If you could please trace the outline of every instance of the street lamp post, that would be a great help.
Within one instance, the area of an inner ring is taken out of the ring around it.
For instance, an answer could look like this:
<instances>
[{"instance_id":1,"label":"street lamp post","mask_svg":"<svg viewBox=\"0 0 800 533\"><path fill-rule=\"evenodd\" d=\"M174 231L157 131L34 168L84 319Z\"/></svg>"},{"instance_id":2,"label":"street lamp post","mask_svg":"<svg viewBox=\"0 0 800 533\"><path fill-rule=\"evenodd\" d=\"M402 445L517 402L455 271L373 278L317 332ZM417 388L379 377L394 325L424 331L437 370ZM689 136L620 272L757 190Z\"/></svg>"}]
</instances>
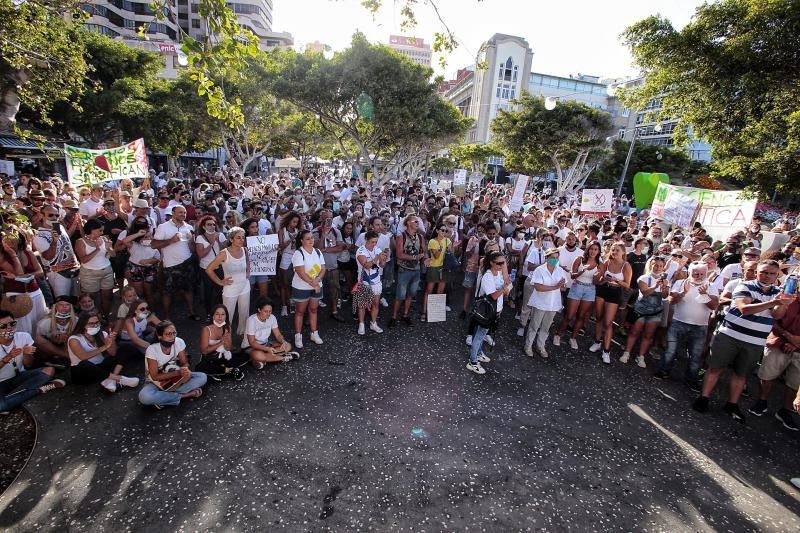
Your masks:
<instances>
[{"instance_id":1,"label":"street lamp post","mask_svg":"<svg viewBox=\"0 0 800 533\"><path fill-rule=\"evenodd\" d=\"M641 131L646 129L646 127L639 127L634 129L632 138L619 182L617 190L617 197L620 197L631 158L635 142ZM657 123L654 127L654 132L660 132L662 129L661 123Z\"/></svg>"}]
</instances>

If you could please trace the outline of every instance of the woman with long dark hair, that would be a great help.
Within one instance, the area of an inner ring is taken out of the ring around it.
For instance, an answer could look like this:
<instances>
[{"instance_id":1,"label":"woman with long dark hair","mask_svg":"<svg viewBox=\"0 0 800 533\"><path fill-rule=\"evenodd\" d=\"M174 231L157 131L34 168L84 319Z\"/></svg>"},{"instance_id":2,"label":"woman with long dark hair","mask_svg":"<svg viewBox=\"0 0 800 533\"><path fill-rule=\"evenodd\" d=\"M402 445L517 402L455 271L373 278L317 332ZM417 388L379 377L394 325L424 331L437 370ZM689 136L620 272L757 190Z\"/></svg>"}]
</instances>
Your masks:
<instances>
[{"instance_id":1,"label":"woman with long dark hair","mask_svg":"<svg viewBox=\"0 0 800 533\"><path fill-rule=\"evenodd\" d=\"M200 350L203 357L195 369L204 373L214 381L221 381L223 377L230 377L240 382L245 376L240 367L247 363L249 357L240 350L233 350L232 329L227 308L220 304L213 308L211 322L200 331Z\"/></svg>"},{"instance_id":2,"label":"woman with long dark hair","mask_svg":"<svg viewBox=\"0 0 800 533\"><path fill-rule=\"evenodd\" d=\"M96 312L79 314L78 320L67 343L69 356L71 364L71 374L73 383L84 384L99 383L102 387L110 392L115 392L120 385L133 388L138 386L140 379L119 375L123 368L129 361L130 352L117 356L116 333L109 333L102 331L100 317Z\"/></svg>"},{"instance_id":3,"label":"woman with long dark hair","mask_svg":"<svg viewBox=\"0 0 800 533\"><path fill-rule=\"evenodd\" d=\"M512 283L507 283L503 274L505 262L503 254L496 252L490 252L485 256L482 269L483 273L480 279L477 298L488 295L495 303L498 320L502 311L504 297L511 291ZM470 359L465 368L477 374L485 374L485 369L480 365L491 361L482 351L483 340L489 331L488 327L477 325L472 341Z\"/></svg>"},{"instance_id":4,"label":"woman with long dark hair","mask_svg":"<svg viewBox=\"0 0 800 533\"><path fill-rule=\"evenodd\" d=\"M281 218L278 232L280 259L278 279L280 292L281 306L281 316L288 316L288 312L289 296L293 281L294 273L292 263L296 247L297 236L300 229L301 219L300 215L295 211L289 211Z\"/></svg>"},{"instance_id":5,"label":"woman with long dark hair","mask_svg":"<svg viewBox=\"0 0 800 533\"><path fill-rule=\"evenodd\" d=\"M205 271L227 243L226 236L219 229L218 219L214 216L206 215L199 220L197 226L197 235L195 239L195 249L199 259L199 265L203 272L200 277L201 286L207 317L209 321L214 308L221 303L222 288L210 278ZM217 276L222 276L222 269L217 267Z\"/></svg>"},{"instance_id":6,"label":"woman with long dark hair","mask_svg":"<svg viewBox=\"0 0 800 533\"><path fill-rule=\"evenodd\" d=\"M553 345L560 345L561 336L565 333L570 323L575 319L572 333L569 341L571 349L578 350L577 336L585 324L596 298L596 287L593 281L596 273L601 263L601 247L598 241L591 241L587 245L582 257L578 257L572 264L571 273L573 283L568 293L566 311L558 327L557 333L553 338Z\"/></svg>"}]
</instances>

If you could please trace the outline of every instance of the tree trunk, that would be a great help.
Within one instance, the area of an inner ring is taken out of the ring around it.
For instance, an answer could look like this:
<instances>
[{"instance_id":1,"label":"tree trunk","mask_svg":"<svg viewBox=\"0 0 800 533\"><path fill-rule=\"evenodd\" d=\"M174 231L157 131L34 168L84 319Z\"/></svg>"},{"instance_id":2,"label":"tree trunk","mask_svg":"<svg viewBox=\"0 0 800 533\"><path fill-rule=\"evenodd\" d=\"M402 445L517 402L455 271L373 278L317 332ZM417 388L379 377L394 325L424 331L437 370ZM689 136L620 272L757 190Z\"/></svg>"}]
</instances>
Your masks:
<instances>
[{"instance_id":1,"label":"tree trunk","mask_svg":"<svg viewBox=\"0 0 800 533\"><path fill-rule=\"evenodd\" d=\"M13 70L6 73L6 77L3 81L2 90L0 93L0 130L12 130L16 123L16 115L18 112L21 104L17 91L17 87L25 83L29 80L31 75L28 71L22 70Z\"/></svg>"}]
</instances>

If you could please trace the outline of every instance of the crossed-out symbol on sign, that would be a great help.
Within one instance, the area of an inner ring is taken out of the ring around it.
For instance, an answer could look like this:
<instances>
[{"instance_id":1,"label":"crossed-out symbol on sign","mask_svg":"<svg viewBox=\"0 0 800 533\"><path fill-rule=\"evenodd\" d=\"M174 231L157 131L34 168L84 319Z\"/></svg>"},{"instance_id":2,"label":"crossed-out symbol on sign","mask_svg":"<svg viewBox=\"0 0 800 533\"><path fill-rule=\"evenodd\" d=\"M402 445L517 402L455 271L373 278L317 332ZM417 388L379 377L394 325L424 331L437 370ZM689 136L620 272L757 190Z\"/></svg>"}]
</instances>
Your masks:
<instances>
[{"instance_id":1,"label":"crossed-out symbol on sign","mask_svg":"<svg viewBox=\"0 0 800 533\"><path fill-rule=\"evenodd\" d=\"M603 206L605 203L606 197L604 194L600 193L596 193L594 196L594 204L598 206Z\"/></svg>"}]
</instances>

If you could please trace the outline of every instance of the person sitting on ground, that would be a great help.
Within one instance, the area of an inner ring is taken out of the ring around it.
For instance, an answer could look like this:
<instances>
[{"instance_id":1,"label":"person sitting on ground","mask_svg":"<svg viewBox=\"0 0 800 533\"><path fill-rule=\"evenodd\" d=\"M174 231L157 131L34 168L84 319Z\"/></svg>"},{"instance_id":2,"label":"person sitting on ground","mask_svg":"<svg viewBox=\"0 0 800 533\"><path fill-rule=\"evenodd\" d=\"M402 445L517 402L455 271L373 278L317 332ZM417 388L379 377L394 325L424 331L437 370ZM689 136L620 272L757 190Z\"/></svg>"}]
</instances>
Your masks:
<instances>
[{"instance_id":1,"label":"person sitting on ground","mask_svg":"<svg viewBox=\"0 0 800 533\"><path fill-rule=\"evenodd\" d=\"M17 321L9 311L0 310L0 347L2 351L0 359L0 412L7 414L12 409L37 396L65 386L65 381L60 379L53 380L54 368L44 368L28 369L33 363L34 355L37 350L31 337L28 333L16 331Z\"/></svg>"},{"instance_id":2,"label":"person sitting on ground","mask_svg":"<svg viewBox=\"0 0 800 533\"><path fill-rule=\"evenodd\" d=\"M120 349L132 349L134 353L144 354L147 349L155 340L155 327L162 321L149 310L149 306L147 302L143 300L137 300L129 305L129 310L121 328L119 346Z\"/></svg>"},{"instance_id":3,"label":"person sitting on ground","mask_svg":"<svg viewBox=\"0 0 800 533\"><path fill-rule=\"evenodd\" d=\"M260 298L256 305L256 312L247 319L244 337L242 343L242 349L249 355L251 363L256 369L263 369L267 362L286 362L300 359L300 353L291 351L291 344L287 342L278 327L277 319L273 313L272 301L267 298ZM274 336L277 342L269 343L270 336Z\"/></svg>"},{"instance_id":4,"label":"person sitting on ground","mask_svg":"<svg viewBox=\"0 0 800 533\"><path fill-rule=\"evenodd\" d=\"M223 304L219 304L211 310L212 321L200 331L200 347L202 359L196 366L196 370L205 373L211 380L219 382L224 377L230 377L239 382L244 378L244 374L240 367L247 363L249 357L241 351L233 351L232 330L227 308Z\"/></svg>"},{"instance_id":5,"label":"person sitting on ground","mask_svg":"<svg viewBox=\"0 0 800 533\"><path fill-rule=\"evenodd\" d=\"M129 361L130 354L121 354L117 357L116 333L107 333L101 330L101 323L99 315L95 312L81 313L68 340L68 352L71 364L71 374L73 383L80 384L100 383L103 388L110 392L115 392L120 385L133 388L138 386L140 379L119 375L123 368Z\"/></svg>"},{"instance_id":6,"label":"person sitting on ground","mask_svg":"<svg viewBox=\"0 0 800 533\"><path fill-rule=\"evenodd\" d=\"M207 383L207 376L201 372L192 372L189 367L189 362L186 352L186 344L181 338L177 337L177 329L171 321L163 321L156 326L156 334L159 341L149 346L145 354L145 370L146 382L139 394L140 404L153 406L160 409L166 406L178 406L183 398L199 398L203 393L202 387Z\"/></svg>"},{"instance_id":7,"label":"person sitting on ground","mask_svg":"<svg viewBox=\"0 0 800 533\"><path fill-rule=\"evenodd\" d=\"M63 295L56 298L50 312L50 316L39 321L37 325L35 338L37 349L34 359L34 366L38 367L49 364L69 366L69 358L67 346L67 340L77 321L71 301L71 297Z\"/></svg>"}]
</instances>

